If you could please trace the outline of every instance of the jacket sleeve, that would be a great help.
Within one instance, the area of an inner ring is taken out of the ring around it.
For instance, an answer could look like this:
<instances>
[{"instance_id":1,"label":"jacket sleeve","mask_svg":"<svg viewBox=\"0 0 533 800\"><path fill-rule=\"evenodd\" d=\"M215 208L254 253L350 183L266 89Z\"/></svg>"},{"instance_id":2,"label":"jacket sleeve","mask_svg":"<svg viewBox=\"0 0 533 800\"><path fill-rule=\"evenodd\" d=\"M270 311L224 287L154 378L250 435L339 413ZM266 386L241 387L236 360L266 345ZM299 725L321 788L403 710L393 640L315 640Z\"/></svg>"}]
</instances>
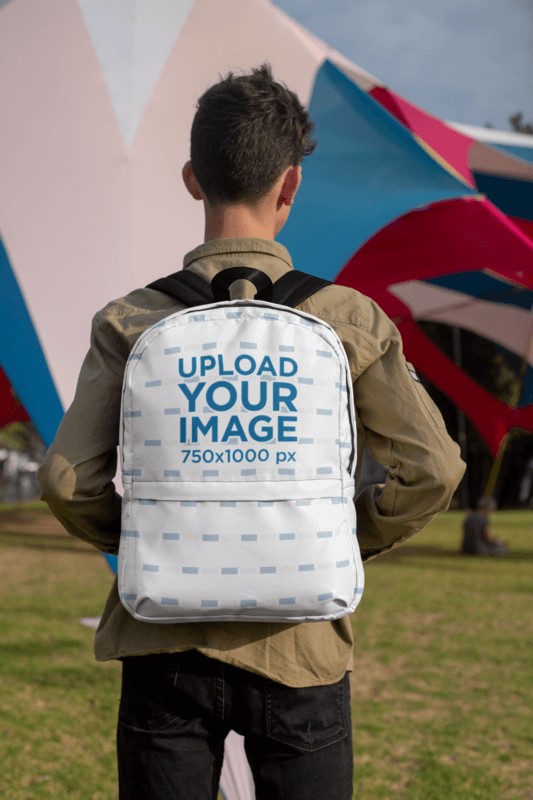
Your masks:
<instances>
[{"instance_id":1,"label":"jacket sleeve","mask_svg":"<svg viewBox=\"0 0 533 800\"><path fill-rule=\"evenodd\" d=\"M52 512L68 531L106 553L117 554L120 534L121 497L117 494L113 480L116 470L121 393L124 370L129 351L128 343L107 320L103 311L93 319L90 349L82 365L74 400L61 422L55 439L48 451L38 474L43 499L48 503Z\"/></svg>"},{"instance_id":2,"label":"jacket sleeve","mask_svg":"<svg viewBox=\"0 0 533 800\"><path fill-rule=\"evenodd\" d=\"M461 459L459 447L448 435L442 416L405 359L400 335L396 327L377 305L372 302L369 325L364 335L367 363L354 381L354 395L359 430L373 457L389 469L385 484L368 487L357 497L358 535L363 560L367 560L398 545L427 525L439 511L447 509L454 491L464 473L465 465Z\"/></svg>"}]
</instances>

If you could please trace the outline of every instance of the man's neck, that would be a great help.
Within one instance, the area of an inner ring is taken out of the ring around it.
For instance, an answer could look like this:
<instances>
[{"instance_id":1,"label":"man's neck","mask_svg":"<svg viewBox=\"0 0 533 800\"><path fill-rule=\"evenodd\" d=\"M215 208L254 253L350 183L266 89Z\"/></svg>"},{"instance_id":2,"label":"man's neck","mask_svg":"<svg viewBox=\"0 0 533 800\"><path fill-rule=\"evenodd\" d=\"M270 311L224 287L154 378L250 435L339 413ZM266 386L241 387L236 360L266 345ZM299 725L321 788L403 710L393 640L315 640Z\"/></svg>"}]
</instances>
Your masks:
<instances>
[{"instance_id":1,"label":"man's neck","mask_svg":"<svg viewBox=\"0 0 533 800\"><path fill-rule=\"evenodd\" d=\"M257 238L273 240L275 236L275 219L270 215L264 213L263 209L256 208L239 204L232 204L206 209L205 241L228 238Z\"/></svg>"},{"instance_id":2,"label":"man's neck","mask_svg":"<svg viewBox=\"0 0 533 800\"><path fill-rule=\"evenodd\" d=\"M256 200L243 203L221 203L212 206L194 175L191 162L189 160L184 166L182 173L185 186L194 199L203 201L206 221L204 242L227 238L255 238L274 240L288 219L289 213L300 184L301 174L301 166L287 167L267 192Z\"/></svg>"}]
</instances>

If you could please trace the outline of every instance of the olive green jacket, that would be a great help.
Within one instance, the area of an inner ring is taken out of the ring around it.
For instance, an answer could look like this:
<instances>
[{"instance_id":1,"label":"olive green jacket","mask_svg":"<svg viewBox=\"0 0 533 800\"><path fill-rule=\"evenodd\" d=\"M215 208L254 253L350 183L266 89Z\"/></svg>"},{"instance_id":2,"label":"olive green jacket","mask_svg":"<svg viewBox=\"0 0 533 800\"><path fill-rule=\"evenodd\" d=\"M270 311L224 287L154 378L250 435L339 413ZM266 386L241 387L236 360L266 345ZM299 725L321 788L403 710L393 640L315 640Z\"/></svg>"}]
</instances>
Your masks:
<instances>
[{"instance_id":1,"label":"olive green jacket","mask_svg":"<svg viewBox=\"0 0 533 800\"><path fill-rule=\"evenodd\" d=\"M332 284L308 299L299 308L328 322L335 329L347 352L353 381L358 427L358 465L355 484L360 479L364 443L377 461L389 468L385 484L368 487L357 497L358 539L364 561L395 547L428 524L438 511L446 509L464 470L457 445L448 437L442 416L405 362L399 330L372 300L354 290ZM119 545L121 500L112 481L116 472L122 380L128 355L139 335L147 328L183 306L156 290L140 289L110 303L93 318L91 346L81 370L75 397L61 424L38 475L43 497L65 529L106 553L117 554ZM292 624L243 622L189 623L170 625L136 621L121 605L115 579L95 639L95 657L101 661L133 655L196 649L208 656L295 687L328 684L338 681L351 666L353 635L349 617L333 622ZM274 281L293 267L286 248L274 241L244 238L209 241L185 256L184 266L209 280L221 269L241 265L258 267ZM232 299L246 296L251 284L243 280L234 285Z\"/></svg>"}]
</instances>

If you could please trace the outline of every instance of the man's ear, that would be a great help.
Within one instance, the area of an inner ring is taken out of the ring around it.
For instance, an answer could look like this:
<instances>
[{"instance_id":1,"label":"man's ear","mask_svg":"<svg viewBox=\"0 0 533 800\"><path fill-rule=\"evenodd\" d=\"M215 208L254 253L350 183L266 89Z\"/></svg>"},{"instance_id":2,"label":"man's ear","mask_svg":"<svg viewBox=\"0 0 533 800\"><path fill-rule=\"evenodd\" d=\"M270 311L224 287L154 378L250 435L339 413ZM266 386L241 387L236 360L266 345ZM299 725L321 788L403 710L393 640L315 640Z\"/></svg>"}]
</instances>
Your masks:
<instances>
[{"instance_id":1,"label":"man's ear","mask_svg":"<svg viewBox=\"0 0 533 800\"><path fill-rule=\"evenodd\" d=\"M195 200L203 200L203 195L199 184L193 172L190 159L184 166L182 172L183 181L188 191Z\"/></svg>"},{"instance_id":2,"label":"man's ear","mask_svg":"<svg viewBox=\"0 0 533 800\"><path fill-rule=\"evenodd\" d=\"M280 204L290 206L294 203L294 198L298 190L301 180L301 166L296 166L288 168L282 186L280 194Z\"/></svg>"}]
</instances>

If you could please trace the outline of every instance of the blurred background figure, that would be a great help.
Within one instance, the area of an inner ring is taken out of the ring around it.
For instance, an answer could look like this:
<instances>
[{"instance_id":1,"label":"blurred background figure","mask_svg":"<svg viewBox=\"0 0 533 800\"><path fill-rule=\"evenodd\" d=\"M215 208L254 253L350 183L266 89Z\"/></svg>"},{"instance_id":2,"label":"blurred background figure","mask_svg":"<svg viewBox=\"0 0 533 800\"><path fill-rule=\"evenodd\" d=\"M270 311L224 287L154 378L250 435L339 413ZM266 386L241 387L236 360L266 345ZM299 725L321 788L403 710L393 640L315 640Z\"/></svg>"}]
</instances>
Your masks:
<instances>
[{"instance_id":1,"label":"blurred background figure","mask_svg":"<svg viewBox=\"0 0 533 800\"><path fill-rule=\"evenodd\" d=\"M510 552L507 544L497 537L491 535L489 518L492 511L496 511L497 503L493 497L481 497L477 503L477 511L471 511L464 521L464 535L462 549L463 553L474 555L505 555Z\"/></svg>"},{"instance_id":2,"label":"blurred background figure","mask_svg":"<svg viewBox=\"0 0 533 800\"><path fill-rule=\"evenodd\" d=\"M0 430L0 503L13 504L37 500L41 494L36 478L36 474L45 452L45 447L40 437L31 423L16 421Z\"/></svg>"}]
</instances>

